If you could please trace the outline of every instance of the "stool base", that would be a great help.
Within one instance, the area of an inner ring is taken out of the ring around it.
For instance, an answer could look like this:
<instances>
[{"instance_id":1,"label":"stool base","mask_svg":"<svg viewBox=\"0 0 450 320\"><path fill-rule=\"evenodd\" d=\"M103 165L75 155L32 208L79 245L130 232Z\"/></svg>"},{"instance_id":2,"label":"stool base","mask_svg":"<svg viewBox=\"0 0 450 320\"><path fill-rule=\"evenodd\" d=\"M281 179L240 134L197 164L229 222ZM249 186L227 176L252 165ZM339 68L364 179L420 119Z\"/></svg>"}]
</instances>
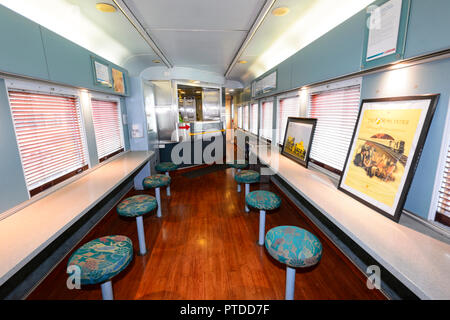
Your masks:
<instances>
[{"instance_id":1,"label":"stool base","mask_svg":"<svg viewBox=\"0 0 450 320\"><path fill-rule=\"evenodd\" d=\"M101 286L102 296L103 300L114 300L113 293L112 284L111 280L101 284Z\"/></svg>"},{"instance_id":2,"label":"stool base","mask_svg":"<svg viewBox=\"0 0 450 320\"><path fill-rule=\"evenodd\" d=\"M250 190L250 184L246 183L245 186L245 197L249 194ZM245 200L244 199L245 203L245 212L249 212L250 211L247 205Z\"/></svg>"},{"instance_id":3,"label":"stool base","mask_svg":"<svg viewBox=\"0 0 450 320\"><path fill-rule=\"evenodd\" d=\"M169 198L171 196L170 187L169 185L166 189L167 195ZM170 177L169 172L165 172L165 175Z\"/></svg>"},{"instance_id":4,"label":"stool base","mask_svg":"<svg viewBox=\"0 0 450 320\"><path fill-rule=\"evenodd\" d=\"M264 210L260 210L260 214L259 229L259 239L258 244L261 246L263 246L265 241L264 236L265 238L265 219L266 213Z\"/></svg>"},{"instance_id":5,"label":"stool base","mask_svg":"<svg viewBox=\"0 0 450 320\"><path fill-rule=\"evenodd\" d=\"M294 300L295 283L295 279L296 271L295 269L287 266L286 269L286 283L285 300Z\"/></svg>"},{"instance_id":6,"label":"stool base","mask_svg":"<svg viewBox=\"0 0 450 320\"><path fill-rule=\"evenodd\" d=\"M160 192L160 188L158 187L159 188L155 188L155 198L156 196L158 206L157 211L157 217L161 217L162 216L161 209L161 201Z\"/></svg>"},{"instance_id":7,"label":"stool base","mask_svg":"<svg viewBox=\"0 0 450 320\"><path fill-rule=\"evenodd\" d=\"M147 253L145 241L145 236L143 222L143 218L142 216L138 216L137 218L136 216L137 227L139 243L140 255L142 256L146 254Z\"/></svg>"}]
</instances>

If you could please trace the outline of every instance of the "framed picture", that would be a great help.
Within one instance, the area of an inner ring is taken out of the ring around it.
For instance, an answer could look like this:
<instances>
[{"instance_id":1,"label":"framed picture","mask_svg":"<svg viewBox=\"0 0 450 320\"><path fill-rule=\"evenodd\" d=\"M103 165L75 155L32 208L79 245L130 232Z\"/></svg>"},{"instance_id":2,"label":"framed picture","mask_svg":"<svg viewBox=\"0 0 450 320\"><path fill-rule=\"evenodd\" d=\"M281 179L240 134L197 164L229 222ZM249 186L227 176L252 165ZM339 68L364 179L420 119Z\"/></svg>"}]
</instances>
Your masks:
<instances>
[{"instance_id":1,"label":"framed picture","mask_svg":"<svg viewBox=\"0 0 450 320\"><path fill-rule=\"evenodd\" d=\"M433 115L435 110L439 95L415 96L363 100L352 140L338 188L373 209L398 222L403 208Z\"/></svg>"},{"instance_id":2,"label":"framed picture","mask_svg":"<svg viewBox=\"0 0 450 320\"><path fill-rule=\"evenodd\" d=\"M113 87L114 91L121 94L125 94L125 85L123 72L120 71L114 68L111 68L113 83Z\"/></svg>"},{"instance_id":3,"label":"framed picture","mask_svg":"<svg viewBox=\"0 0 450 320\"><path fill-rule=\"evenodd\" d=\"M92 56L91 55L94 77L94 83L97 85L110 88L112 87L112 81L111 77L110 68L107 62L105 62L96 57Z\"/></svg>"},{"instance_id":4,"label":"framed picture","mask_svg":"<svg viewBox=\"0 0 450 320\"><path fill-rule=\"evenodd\" d=\"M309 157L310 149L313 138L314 133L317 119L303 118L289 117L287 123L284 141L281 154L297 162L306 167L308 166Z\"/></svg>"}]
</instances>

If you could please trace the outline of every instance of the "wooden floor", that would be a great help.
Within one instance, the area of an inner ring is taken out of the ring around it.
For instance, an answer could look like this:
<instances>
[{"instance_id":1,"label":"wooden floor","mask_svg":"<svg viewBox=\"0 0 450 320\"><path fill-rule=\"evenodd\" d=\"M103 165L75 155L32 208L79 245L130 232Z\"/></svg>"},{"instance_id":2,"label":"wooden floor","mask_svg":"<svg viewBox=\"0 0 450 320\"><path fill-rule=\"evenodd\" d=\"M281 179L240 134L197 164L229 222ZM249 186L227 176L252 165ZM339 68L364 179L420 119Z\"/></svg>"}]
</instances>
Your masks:
<instances>
[{"instance_id":1,"label":"wooden floor","mask_svg":"<svg viewBox=\"0 0 450 320\"><path fill-rule=\"evenodd\" d=\"M137 256L138 244L135 220L119 217L114 208L84 239L83 243L101 236L119 234L128 236L133 240L135 254L133 262L112 281L115 299L283 299L285 290L285 267L269 256L265 248L257 245L259 214L255 211L244 213L244 192L238 193L231 168L195 178L187 178L179 173L172 175L171 198L162 189L162 219L153 214L144 217L144 223L148 253L144 256ZM296 271L295 299L386 299L379 291L367 289L365 278L344 255L289 202L273 184L262 183L251 186L251 190L263 189L272 191L282 196L282 207L266 217L266 230L279 225L294 225L309 230L318 236L323 245L323 258L316 268ZM69 290L66 286L66 267L69 254L31 294L27 299L101 299L100 285L83 286L81 290ZM127 196L137 193L132 190Z\"/></svg>"}]
</instances>

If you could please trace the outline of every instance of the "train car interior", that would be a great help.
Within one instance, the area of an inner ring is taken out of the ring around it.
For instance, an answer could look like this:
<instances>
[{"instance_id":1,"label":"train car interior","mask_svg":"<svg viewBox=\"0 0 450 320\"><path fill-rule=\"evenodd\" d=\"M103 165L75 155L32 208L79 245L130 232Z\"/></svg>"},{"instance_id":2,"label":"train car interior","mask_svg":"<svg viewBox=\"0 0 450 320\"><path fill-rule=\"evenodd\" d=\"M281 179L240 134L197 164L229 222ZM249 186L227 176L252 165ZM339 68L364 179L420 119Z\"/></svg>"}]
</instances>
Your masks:
<instances>
[{"instance_id":1,"label":"train car interior","mask_svg":"<svg viewBox=\"0 0 450 320\"><path fill-rule=\"evenodd\" d=\"M280 300L450 300L450 291L450 3L446 0L0 0L0 300L234 300L263 301ZM247 304L236 309L216 307L215 316L259 313ZM179 314L199 315L203 309L189 309L173 309Z\"/></svg>"}]
</instances>

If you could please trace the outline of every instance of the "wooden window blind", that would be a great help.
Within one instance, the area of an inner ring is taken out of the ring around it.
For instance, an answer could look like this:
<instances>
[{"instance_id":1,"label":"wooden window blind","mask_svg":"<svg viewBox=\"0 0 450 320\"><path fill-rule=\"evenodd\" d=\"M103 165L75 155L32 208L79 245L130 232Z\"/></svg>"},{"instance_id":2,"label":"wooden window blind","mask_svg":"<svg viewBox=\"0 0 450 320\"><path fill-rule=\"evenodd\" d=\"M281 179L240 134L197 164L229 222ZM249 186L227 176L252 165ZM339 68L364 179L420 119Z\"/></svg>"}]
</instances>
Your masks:
<instances>
[{"instance_id":1,"label":"wooden window blind","mask_svg":"<svg viewBox=\"0 0 450 320\"><path fill-rule=\"evenodd\" d=\"M277 140L278 144L283 144L287 122L288 117L298 117L299 113L300 103L300 99L299 95L294 97L281 99L280 98L278 111L277 128Z\"/></svg>"},{"instance_id":2,"label":"wooden window blind","mask_svg":"<svg viewBox=\"0 0 450 320\"><path fill-rule=\"evenodd\" d=\"M360 103L360 86L356 85L343 88L310 94L308 117L318 118L310 155L311 161L339 174L342 172L358 115Z\"/></svg>"},{"instance_id":3,"label":"wooden window blind","mask_svg":"<svg viewBox=\"0 0 450 320\"><path fill-rule=\"evenodd\" d=\"M95 134L99 161L101 162L123 151L124 151L120 118L121 114L119 106L117 102L94 99L92 99L91 102Z\"/></svg>"},{"instance_id":4,"label":"wooden window blind","mask_svg":"<svg viewBox=\"0 0 450 320\"><path fill-rule=\"evenodd\" d=\"M258 103L255 103L251 105L251 111L250 128L250 132L256 135L258 134Z\"/></svg>"},{"instance_id":5,"label":"wooden window blind","mask_svg":"<svg viewBox=\"0 0 450 320\"><path fill-rule=\"evenodd\" d=\"M12 114L20 153L27 186L31 196L36 194L88 168L87 163L86 149L82 135L81 116L78 100L74 97L16 91L10 90L9 96Z\"/></svg>"},{"instance_id":6,"label":"wooden window blind","mask_svg":"<svg viewBox=\"0 0 450 320\"><path fill-rule=\"evenodd\" d=\"M261 125L260 136L266 139L271 140L272 140L273 124L273 102L271 101L267 101L262 103L261 113Z\"/></svg>"},{"instance_id":7,"label":"wooden window blind","mask_svg":"<svg viewBox=\"0 0 450 320\"><path fill-rule=\"evenodd\" d=\"M450 144L449 144L445 161L445 165L443 174L442 178L441 187L439 190L438 204L436 218L435 220L448 226L450 226Z\"/></svg>"}]
</instances>

